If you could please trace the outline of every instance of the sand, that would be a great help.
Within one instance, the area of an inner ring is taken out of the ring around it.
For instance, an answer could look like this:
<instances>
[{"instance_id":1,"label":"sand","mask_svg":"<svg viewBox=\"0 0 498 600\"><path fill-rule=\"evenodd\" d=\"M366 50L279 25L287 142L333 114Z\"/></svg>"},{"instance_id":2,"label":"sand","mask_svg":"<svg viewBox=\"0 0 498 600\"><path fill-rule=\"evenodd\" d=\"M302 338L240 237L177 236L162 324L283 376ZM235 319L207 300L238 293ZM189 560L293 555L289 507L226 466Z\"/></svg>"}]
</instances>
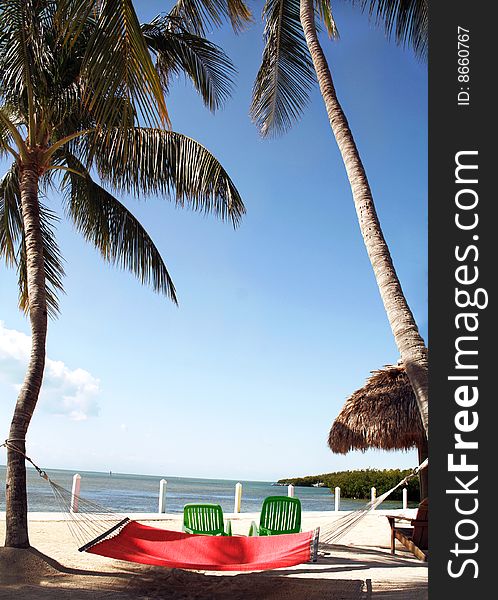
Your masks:
<instances>
[{"instance_id":1,"label":"sand","mask_svg":"<svg viewBox=\"0 0 498 600\"><path fill-rule=\"evenodd\" d=\"M199 600L247 600L251 599L284 600L365 600L369 598L388 600L423 600L427 598L427 563L421 563L401 547L397 547L397 555L391 556L389 549L389 527L384 511L376 511L367 516L341 540L341 545L321 547L318 562L266 572L237 574L218 574L143 566L78 552L76 543L70 534L67 525L55 515L31 513L30 518L30 539L33 549L27 550L0 549L0 599L21 598L25 600L154 600L158 599ZM160 521L151 515L133 515L137 520L153 526L177 530L181 528L180 516L162 515ZM306 513L303 517L303 530L308 530L329 522L336 517L333 513ZM251 520L257 520L256 513L231 516L234 533L247 533ZM0 540L4 535L4 522L0 520Z\"/></svg>"}]
</instances>

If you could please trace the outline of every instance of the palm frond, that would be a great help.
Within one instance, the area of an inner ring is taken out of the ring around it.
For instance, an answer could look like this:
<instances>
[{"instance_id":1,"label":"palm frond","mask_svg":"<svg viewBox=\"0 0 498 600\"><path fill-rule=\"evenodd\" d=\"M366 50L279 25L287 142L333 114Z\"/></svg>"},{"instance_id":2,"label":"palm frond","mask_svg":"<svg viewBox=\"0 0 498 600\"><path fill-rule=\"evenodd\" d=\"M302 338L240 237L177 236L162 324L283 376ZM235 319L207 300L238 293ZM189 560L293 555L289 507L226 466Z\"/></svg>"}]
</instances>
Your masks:
<instances>
[{"instance_id":1,"label":"palm frond","mask_svg":"<svg viewBox=\"0 0 498 600\"><path fill-rule=\"evenodd\" d=\"M57 32L58 41L65 45L73 46L77 41L82 32L85 30L89 22L95 23L95 20L98 16L99 5L102 0L58 0L56 9L53 18L53 24Z\"/></svg>"},{"instance_id":2,"label":"palm frond","mask_svg":"<svg viewBox=\"0 0 498 600\"><path fill-rule=\"evenodd\" d=\"M58 216L40 202L39 204L40 212L40 220L43 245L43 254L46 286L47 306L49 315L53 318L57 317L59 313L59 297L60 293L64 293L63 280L65 274L64 267L64 261L56 240L56 225L59 220ZM27 313L29 309L29 305L27 293L27 276L24 246L24 237L20 256L19 273L20 300L19 307Z\"/></svg>"},{"instance_id":3,"label":"palm frond","mask_svg":"<svg viewBox=\"0 0 498 600\"><path fill-rule=\"evenodd\" d=\"M26 84L33 85L32 73L33 69L33 60L32 51L28 43L28 31L29 27L26 21L28 16L25 3L21 0L15 0L11 2L6 0L0 0L0 87L3 96L8 102L9 97L16 97L25 102Z\"/></svg>"},{"instance_id":4,"label":"palm frond","mask_svg":"<svg viewBox=\"0 0 498 600\"><path fill-rule=\"evenodd\" d=\"M152 60L131 0L100 0L94 30L88 42L82 68L82 77L86 84L85 102L92 113L98 125L113 126L121 125L116 120L116 101L122 106L122 97L129 99L129 111L136 110L149 125L158 124L158 119L164 124L170 124L160 79ZM124 114L126 127L129 119Z\"/></svg>"},{"instance_id":5,"label":"palm frond","mask_svg":"<svg viewBox=\"0 0 498 600\"><path fill-rule=\"evenodd\" d=\"M149 24L142 25L142 30L149 48L157 55L156 66L165 88L167 89L171 75L178 75L183 73L190 78L195 88L201 95L207 107L213 111L222 106L231 93L232 89L232 78L235 72L234 66L228 56L219 47L200 36L190 33L178 22L167 17L163 18L158 17Z\"/></svg>"},{"instance_id":6,"label":"palm frond","mask_svg":"<svg viewBox=\"0 0 498 600\"><path fill-rule=\"evenodd\" d=\"M30 142L35 142L36 124L35 114L44 108L43 103L46 94L40 92L48 90L46 74L46 66L53 58L50 45L45 43L47 25L54 7L54 2L37 0L0 0L0 87L4 99L15 101L24 115Z\"/></svg>"},{"instance_id":7,"label":"palm frond","mask_svg":"<svg viewBox=\"0 0 498 600\"><path fill-rule=\"evenodd\" d=\"M17 168L14 163L4 175L0 181L0 254L4 259L7 265L12 267L17 265L17 251L22 235L22 220L19 208L20 204L19 184L18 179Z\"/></svg>"},{"instance_id":8,"label":"palm frond","mask_svg":"<svg viewBox=\"0 0 498 600\"><path fill-rule=\"evenodd\" d=\"M5 89L13 88L18 95L23 93L26 78L31 75L32 66L32 57L28 45L28 35L26 19L26 3L21 0L0 0L0 64L1 68L0 79Z\"/></svg>"},{"instance_id":9,"label":"palm frond","mask_svg":"<svg viewBox=\"0 0 498 600\"><path fill-rule=\"evenodd\" d=\"M9 129L5 124L0 117L0 157L2 158L6 156L9 151L11 153L16 151L12 147L11 133Z\"/></svg>"},{"instance_id":10,"label":"palm frond","mask_svg":"<svg viewBox=\"0 0 498 600\"><path fill-rule=\"evenodd\" d=\"M177 305L177 299L174 285L159 251L146 231L130 211L111 194L94 181L81 163L75 157L67 156L68 165L84 174L81 176L69 171L64 179L66 213L86 239L98 249L104 259L112 264L117 265L134 273L141 283L151 285L155 291L168 296Z\"/></svg>"},{"instance_id":11,"label":"palm frond","mask_svg":"<svg viewBox=\"0 0 498 600\"><path fill-rule=\"evenodd\" d=\"M219 28L227 18L232 26L233 30L237 33L243 30L252 20L252 13L243 0L177 0L176 4L169 13L169 17L177 19L190 31L202 37L208 28L214 26Z\"/></svg>"},{"instance_id":12,"label":"palm frond","mask_svg":"<svg viewBox=\"0 0 498 600\"><path fill-rule=\"evenodd\" d=\"M401 45L410 45L419 58L426 60L428 52L428 0L353 0L353 4L359 4L362 10L368 10L370 16L374 18L377 23L383 23L388 37L394 36L397 43Z\"/></svg>"},{"instance_id":13,"label":"palm frond","mask_svg":"<svg viewBox=\"0 0 498 600\"><path fill-rule=\"evenodd\" d=\"M25 242L20 199L18 172L17 167L14 163L0 181L0 252L9 267L17 267L19 288L19 308L27 313L29 309ZM64 292L62 280L64 275L63 259L56 241L55 232L55 225L58 220L58 216L41 203L39 203L40 213L40 225L42 237L47 303L48 312L53 319L59 314L58 295Z\"/></svg>"},{"instance_id":14,"label":"palm frond","mask_svg":"<svg viewBox=\"0 0 498 600\"><path fill-rule=\"evenodd\" d=\"M233 30L237 33L242 31L246 28L247 24L253 22L252 14L250 10L243 0L226 0L228 17L230 21Z\"/></svg>"},{"instance_id":15,"label":"palm frond","mask_svg":"<svg viewBox=\"0 0 498 600\"><path fill-rule=\"evenodd\" d=\"M17 158L18 153L19 154L25 157L27 149L22 133L22 128L23 122L14 113L11 106L4 104L0 108L0 146L2 153L9 151ZM13 143L11 146L11 140Z\"/></svg>"},{"instance_id":16,"label":"palm frond","mask_svg":"<svg viewBox=\"0 0 498 600\"><path fill-rule=\"evenodd\" d=\"M104 149L100 143L98 134L91 145L95 148L95 163L100 179L116 190L134 194L138 196L142 194L160 194L175 198L177 205L188 206L197 211L214 214L222 219L230 219L235 227L245 212L244 206L238 190L218 160L203 146L191 138L175 132L145 128L136 128L126 131L116 130L108 133L109 143Z\"/></svg>"},{"instance_id":17,"label":"palm frond","mask_svg":"<svg viewBox=\"0 0 498 600\"><path fill-rule=\"evenodd\" d=\"M328 34L329 38L336 40L340 38L339 33L332 11L331 0L315 0L315 10L318 14L319 17L324 24Z\"/></svg>"},{"instance_id":18,"label":"palm frond","mask_svg":"<svg viewBox=\"0 0 498 600\"><path fill-rule=\"evenodd\" d=\"M265 45L261 65L253 89L253 96L250 112L252 119L263 136L273 135L285 132L300 116L309 99L309 92L316 80L315 73L305 40L299 14L300 0L267 0L263 10L265 25L264 33Z\"/></svg>"}]
</instances>

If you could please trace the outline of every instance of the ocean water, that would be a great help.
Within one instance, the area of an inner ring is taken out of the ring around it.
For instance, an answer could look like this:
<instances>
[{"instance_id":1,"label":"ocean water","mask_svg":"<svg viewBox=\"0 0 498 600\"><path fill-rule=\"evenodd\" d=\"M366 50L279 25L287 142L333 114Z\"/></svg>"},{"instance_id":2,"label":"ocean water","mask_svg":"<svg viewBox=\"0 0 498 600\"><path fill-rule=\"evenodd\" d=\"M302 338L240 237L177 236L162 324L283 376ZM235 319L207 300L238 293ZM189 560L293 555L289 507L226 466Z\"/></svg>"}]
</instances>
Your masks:
<instances>
[{"instance_id":1,"label":"ocean water","mask_svg":"<svg viewBox=\"0 0 498 600\"><path fill-rule=\"evenodd\" d=\"M112 511L121 512L158 512L158 504L160 480L164 478L167 482L166 499L166 513L182 513L184 504L190 502L210 502L220 504L225 512L233 512L236 480L202 479L161 476L149 476L128 474L91 472L80 471L81 481L80 496ZM54 498L50 485L38 475L34 469L28 467L28 496L29 510L36 512L57 512L59 507ZM242 512L259 512L264 498L270 495L287 495L287 487L272 485L272 482L242 481ZM334 510L334 494L327 488L295 487L295 496L301 500L303 511L321 511ZM46 471L50 478L64 488L71 490L74 471L52 469ZM355 500L341 499L341 510L354 510L366 504L367 500ZM0 510L5 510L5 467L0 465ZM401 502L385 501L380 508L401 508Z\"/></svg>"}]
</instances>

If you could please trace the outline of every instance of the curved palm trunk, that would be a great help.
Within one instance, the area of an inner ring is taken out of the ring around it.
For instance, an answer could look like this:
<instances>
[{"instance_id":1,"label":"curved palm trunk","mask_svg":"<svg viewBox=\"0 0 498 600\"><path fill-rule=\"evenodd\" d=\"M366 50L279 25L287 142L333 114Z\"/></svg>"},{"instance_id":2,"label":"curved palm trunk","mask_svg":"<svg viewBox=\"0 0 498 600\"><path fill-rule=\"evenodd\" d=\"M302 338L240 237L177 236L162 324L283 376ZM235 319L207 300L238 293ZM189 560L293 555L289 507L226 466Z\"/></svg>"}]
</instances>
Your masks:
<instances>
[{"instance_id":1,"label":"curved palm trunk","mask_svg":"<svg viewBox=\"0 0 498 600\"><path fill-rule=\"evenodd\" d=\"M395 340L408 376L416 396L424 427L428 436L428 352L403 293L400 283L393 265L389 250L383 235L364 168L346 117L338 100L328 65L317 35L313 0L300 0L300 18L301 22L331 126L344 162L350 184L361 231Z\"/></svg>"},{"instance_id":2,"label":"curved palm trunk","mask_svg":"<svg viewBox=\"0 0 498 600\"><path fill-rule=\"evenodd\" d=\"M47 310L43 250L42 236L40 226L38 195L38 185L39 175L37 167L32 165L24 166L20 165L20 188L23 223L24 227L30 321L32 336L31 354L27 372L16 404L9 434L9 441L22 452L25 452L25 436L36 405L42 382L45 360L45 347L47 327ZM5 546L24 548L28 547L26 471L24 456L9 448L7 456L6 493L6 533Z\"/></svg>"}]
</instances>

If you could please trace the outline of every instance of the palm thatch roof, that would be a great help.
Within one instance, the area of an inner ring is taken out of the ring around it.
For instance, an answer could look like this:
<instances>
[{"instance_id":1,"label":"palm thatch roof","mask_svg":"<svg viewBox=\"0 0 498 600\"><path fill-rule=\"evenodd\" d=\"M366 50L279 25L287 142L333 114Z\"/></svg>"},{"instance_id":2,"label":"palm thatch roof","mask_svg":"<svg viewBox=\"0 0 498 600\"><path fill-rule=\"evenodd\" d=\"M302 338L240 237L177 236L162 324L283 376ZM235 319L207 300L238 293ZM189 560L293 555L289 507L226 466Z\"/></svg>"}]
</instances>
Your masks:
<instances>
[{"instance_id":1,"label":"palm thatch roof","mask_svg":"<svg viewBox=\"0 0 498 600\"><path fill-rule=\"evenodd\" d=\"M399 365L387 365L382 370L373 371L365 385L353 393L346 401L340 413L333 423L329 434L328 445L333 452L344 454L351 450L365 450L372 448L387 450L407 450L414 447L423 448L427 443L414 393L403 366Z\"/></svg>"}]
</instances>

